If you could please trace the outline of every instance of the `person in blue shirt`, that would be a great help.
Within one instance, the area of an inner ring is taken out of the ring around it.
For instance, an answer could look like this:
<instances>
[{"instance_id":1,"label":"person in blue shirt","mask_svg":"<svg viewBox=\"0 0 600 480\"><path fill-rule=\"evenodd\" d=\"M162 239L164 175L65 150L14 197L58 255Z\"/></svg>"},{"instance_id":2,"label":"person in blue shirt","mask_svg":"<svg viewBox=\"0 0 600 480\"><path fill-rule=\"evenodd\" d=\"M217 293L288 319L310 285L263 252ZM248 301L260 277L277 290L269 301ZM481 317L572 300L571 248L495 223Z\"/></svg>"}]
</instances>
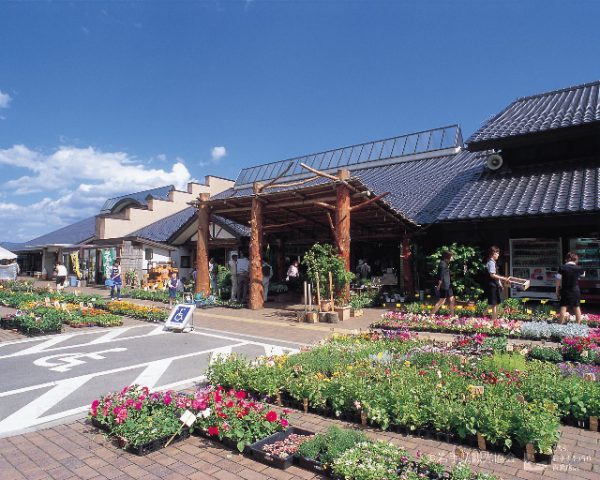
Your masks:
<instances>
[{"instance_id":1,"label":"person in blue shirt","mask_svg":"<svg viewBox=\"0 0 600 480\"><path fill-rule=\"evenodd\" d=\"M118 260L113 263L111 270L110 280L112 280L111 291L111 299L115 299L115 291L116 293L116 297L119 302L120 298L121 288L122 283L120 262Z\"/></svg>"},{"instance_id":2,"label":"person in blue shirt","mask_svg":"<svg viewBox=\"0 0 600 480\"><path fill-rule=\"evenodd\" d=\"M489 258L486 264L486 268L489 276L488 285L488 302L492 309L492 321L497 320L497 315L498 305L502 302L501 293L503 287L503 283L508 282L508 278L498 274L497 265L497 261L500 255L500 250L496 245L489 248Z\"/></svg>"}]
</instances>

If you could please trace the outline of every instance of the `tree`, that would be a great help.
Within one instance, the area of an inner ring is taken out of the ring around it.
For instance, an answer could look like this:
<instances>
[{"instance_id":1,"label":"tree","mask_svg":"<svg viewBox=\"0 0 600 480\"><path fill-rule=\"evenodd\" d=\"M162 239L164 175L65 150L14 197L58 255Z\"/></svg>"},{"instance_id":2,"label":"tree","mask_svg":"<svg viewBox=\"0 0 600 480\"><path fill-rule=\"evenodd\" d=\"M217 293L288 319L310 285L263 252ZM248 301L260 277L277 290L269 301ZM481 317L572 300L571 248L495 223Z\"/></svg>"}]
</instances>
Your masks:
<instances>
[{"instance_id":1,"label":"tree","mask_svg":"<svg viewBox=\"0 0 600 480\"><path fill-rule=\"evenodd\" d=\"M452 285L455 295L464 300L475 300L481 298L484 292L479 281L479 276L484 268L483 257L483 253L480 248L462 244L452 243L451 245L438 248L435 252L427 257L428 266L430 271L435 277L437 274L437 269L442 256L443 252L450 251L452 255L452 260L450 264L450 272L452 280Z\"/></svg>"},{"instance_id":2,"label":"tree","mask_svg":"<svg viewBox=\"0 0 600 480\"><path fill-rule=\"evenodd\" d=\"M354 277L353 272L346 272L343 259L339 256L332 245L326 244L315 243L305 255L302 261L307 270L307 275L312 283L316 285L316 279L318 278L323 297L330 297L328 273L332 272L332 281L334 289L334 293L339 296L344 287L352 281Z\"/></svg>"}]
</instances>

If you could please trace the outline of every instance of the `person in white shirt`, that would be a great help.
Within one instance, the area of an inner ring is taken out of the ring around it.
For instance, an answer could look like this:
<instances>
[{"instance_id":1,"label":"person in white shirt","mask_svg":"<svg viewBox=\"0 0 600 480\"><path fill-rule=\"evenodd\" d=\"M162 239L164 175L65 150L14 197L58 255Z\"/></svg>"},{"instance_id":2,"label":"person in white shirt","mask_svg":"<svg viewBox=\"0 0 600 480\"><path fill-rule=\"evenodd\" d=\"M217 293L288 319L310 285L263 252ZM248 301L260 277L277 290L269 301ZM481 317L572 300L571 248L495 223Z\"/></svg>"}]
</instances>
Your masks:
<instances>
[{"instance_id":1,"label":"person in white shirt","mask_svg":"<svg viewBox=\"0 0 600 480\"><path fill-rule=\"evenodd\" d=\"M288 289L295 292L299 290L299 283L300 279L299 268L299 261L293 261L290 265L287 272L286 281L288 284Z\"/></svg>"},{"instance_id":2,"label":"person in white shirt","mask_svg":"<svg viewBox=\"0 0 600 480\"><path fill-rule=\"evenodd\" d=\"M496 245L489 248L489 258L486 264L486 268L489 276L488 285L488 302L492 308L492 321L496 321L498 313L498 305L502 302L501 291L503 287L503 283L508 283L508 278L498 274L497 264L496 263L500 255L500 250Z\"/></svg>"},{"instance_id":3,"label":"person in white shirt","mask_svg":"<svg viewBox=\"0 0 600 480\"><path fill-rule=\"evenodd\" d=\"M237 262L238 286L238 301L244 303L247 297L249 289L249 260L241 255Z\"/></svg>"},{"instance_id":4,"label":"person in white shirt","mask_svg":"<svg viewBox=\"0 0 600 480\"><path fill-rule=\"evenodd\" d=\"M231 275L231 297L230 297L232 301L237 301L238 297L238 253L231 253L231 259L229 262L229 268Z\"/></svg>"},{"instance_id":5,"label":"person in white shirt","mask_svg":"<svg viewBox=\"0 0 600 480\"><path fill-rule=\"evenodd\" d=\"M64 283L65 283L68 272L66 268L61 261L57 261L56 264L55 268L56 276L56 287L57 291L58 291L64 288Z\"/></svg>"}]
</instances>

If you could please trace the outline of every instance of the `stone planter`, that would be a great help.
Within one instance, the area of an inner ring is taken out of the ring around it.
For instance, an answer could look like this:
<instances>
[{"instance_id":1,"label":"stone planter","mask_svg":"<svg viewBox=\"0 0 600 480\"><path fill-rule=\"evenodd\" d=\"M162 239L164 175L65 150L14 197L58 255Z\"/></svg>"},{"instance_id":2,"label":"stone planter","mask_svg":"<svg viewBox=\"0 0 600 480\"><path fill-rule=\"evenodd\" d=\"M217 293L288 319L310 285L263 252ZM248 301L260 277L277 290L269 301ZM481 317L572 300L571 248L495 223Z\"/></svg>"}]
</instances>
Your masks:
<instances>
[{"instance_id":1,"label":"stone planter","mask_svg":"<svg viewBox=\"0 0 600 480\"><path fill-rule=\"evenodd\" d=\"M339 318L338 313L334 312L327 312L326 314L327 322L330 323L337 323L339 322Z\"/></svg>"},{"instance_id":2,"label":"stone planter","mask_svg":"<svg viewBox=\"0 0 600 480\"><path fill-rule=\"evenodd\" d=\"M327 312L319 312L318 315L318 321L324 323L328 323Z\"/></svg>"},{"instance_id":3,"label":"stone planter","mask_svg":"<svg viewBox=\"0 0 600 480\"><path fill-rule=\"evenodd\" d=\"M335 314L336 312L339 318L339 321L345 321L349 319L351 310L350 307L339 307L335 308Z\"/></svg>"}]
</instances>

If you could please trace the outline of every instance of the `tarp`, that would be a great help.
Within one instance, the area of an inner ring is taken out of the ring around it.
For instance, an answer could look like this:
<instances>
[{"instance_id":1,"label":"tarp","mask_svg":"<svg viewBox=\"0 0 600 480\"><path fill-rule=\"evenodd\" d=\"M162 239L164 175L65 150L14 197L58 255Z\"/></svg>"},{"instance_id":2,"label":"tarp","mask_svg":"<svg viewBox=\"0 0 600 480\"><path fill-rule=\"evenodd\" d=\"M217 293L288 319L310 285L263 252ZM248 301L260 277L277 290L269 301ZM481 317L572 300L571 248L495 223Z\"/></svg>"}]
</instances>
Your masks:
<instances>
[{"instance_id":1,"label":"tarp","mask_svg":"<svg viewBox=\"0 0 600 480\"><path fill-rule=\"evenodd\" d=\"M9 260L16 259L17 255L4 248L0 245L0 260Z\"/></svg>"}]
</instances>

